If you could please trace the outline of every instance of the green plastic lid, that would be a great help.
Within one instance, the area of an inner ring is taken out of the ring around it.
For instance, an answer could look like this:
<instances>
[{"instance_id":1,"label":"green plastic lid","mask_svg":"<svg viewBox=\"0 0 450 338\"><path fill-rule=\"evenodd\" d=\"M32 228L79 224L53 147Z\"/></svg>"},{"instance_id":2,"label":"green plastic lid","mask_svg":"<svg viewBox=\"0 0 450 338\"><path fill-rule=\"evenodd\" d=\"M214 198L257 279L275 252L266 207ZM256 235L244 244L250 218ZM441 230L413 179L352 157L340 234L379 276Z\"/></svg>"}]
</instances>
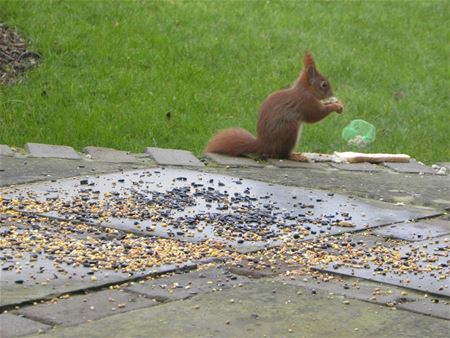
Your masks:
<instances>
[{"instance_id":1,"label":"green plastic lid","mask_svg":"<svg viewBox=\"0 0 450 338\"><path fill-rule=\"evenodd\" d=\"M363 120L357 119L354 120L342 130L342 138L346 141L348 145L354 145L359 147L363 147L368 145L374 142L376 137L376 130L374 126L368 122Z\"/></svg>"}]
</instances>

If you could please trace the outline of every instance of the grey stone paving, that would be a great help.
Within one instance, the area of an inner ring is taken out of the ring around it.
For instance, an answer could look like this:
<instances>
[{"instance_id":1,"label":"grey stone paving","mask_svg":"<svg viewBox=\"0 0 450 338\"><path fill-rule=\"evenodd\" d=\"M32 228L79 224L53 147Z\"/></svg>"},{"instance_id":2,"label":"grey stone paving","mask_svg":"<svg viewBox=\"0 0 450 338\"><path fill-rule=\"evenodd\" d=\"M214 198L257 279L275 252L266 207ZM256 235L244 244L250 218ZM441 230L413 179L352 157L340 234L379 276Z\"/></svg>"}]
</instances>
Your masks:
<instances>
[{"instance_id":1,"label":"grey stone paving","mask_svg":"<svg viewBox=\"0 0 450 338\"><path fill-rule=\"evenodd\" d=\"M399 309L417 313L421 313L435 317L450 320L450 304L448 298L442 299L431 297L425 297L425 295L422 299L414 301L409 301L401 302L395 306ZM450 330L450 322L448 325ZM400 296L400 300L406 297L401 298ZM408 299L408 297L405 298Z\"/></svg>"},{"instance_id":2,"label":"grey stone paving","mask_svg":"<svg viewBox=\"0 0 450 338\"><path fill-rule=\"evenodd\" d=\"M382 167L382 166L369 163L356 163L346 164L330 163L331 166L338 169L342 170L353 171L358 171L371 173L372 172L380 172L384 170L387 170Z\"/></svg>"},{"instance_id":3,"label":"grey stone paving","mask_svg":"<svg viewBox=\"0 0 450 338\"><path fill-rule=\"evenodd\" d=\"M199 270L191 272L181 273L174 274L170 276L147 281L143 283L133 283L133 285L125 289L144 295L149 298L165 301L170 300L179 300L189 298L195 295L210 292L217 292L232 287L239 287L250 281L247 277L235 275L229 272L214 267L204 270Z\"/></svg>"},{"instance_id":4,"label":"grey stone paving","mask_svg":"<svg viewBox=\"0 0 450 338\"><path fill-rule=\"evenodd\" d=\"M283 275L275 279L285 284L294 285L301 287L303 293L341 296L348 299L355 299L376 304L388 306L390 308L405 309L413 312L445 319L450 320L450 298L432 296L422 292L418 292L408 289L362 279L347 277L343 277L323 280L318 277L314 277L303 275L305 277L292 275Z\"/></svg>"},{"instance_id":5,"label":"grey stone paving","mask_svg":"<svg viewBox=\"0 0 450 338\"><path fill-rule=\"evenodd\" d=\"M0 156L13 156L14 154L14 153L10 147L6 145L0 144Z\"/></svg>"},{"instance_id":6,"label":"grey stone paving","mask_svg":"<svg viewBox=\"0 0 450 338\"><path fill-rule=\"evenodd\" d=\"M119 172L126 169L135 169L151 166L155 163L147 161L147 162L131 164L127 163L113 163L90 161L77 161L64 159L46 158L47 159L27 157L29 158L20 158L4 156L0 160L0 186L38 181L51 180L67 177L71 177L96 174L108 172Z\"/></svg>"},{"instance_id":7,"label":"grey stone paving","mask_svg":"<svg viewBox=\"0 0 450 338\"><path fill-rule=\"evenodd\" d=\"M12 227L16 229L12 235L18 241L8 243L12 244L3 248L0 258L1 274L1 291L0 306L5 307L61 295L62 294L91 288L95 288L131 280L142 276L162 274L182 269L191 269L196 267L196 263L188 262L168 264L150 267L133 273L123 272L120 266L115 269L98 269L96 257L88 257L79 256L71 249L67 250L71 257L65 261L52 251L63 250L64 243L76 243L87 247L91 239L102 239L97 245L117 247L124 245L120 240L126 237L124 233L106 234L92 228L78 228L68 224L63 226L59 221L49 221L36 218L30 218L21 223L5 222L2 218L2 225L0 231L2 238L7 235ZM29 231L30 226L33 230L28 244L20 243L20 234L24 231ZM52 250L47 247L54 243L56 248ZM49 240L43 242L40 233ZM28 245L28 251L21 248ZM43 248L47 249L46 253L42 253ZM55 243L60 242L58 247Z\"/></svg>"},{"instance_id":8,"label":"grey stone paving","mask_svg":"<svg viewBox=\"0 0 450 338\"><path fill-rule=\"evenodd\" d=\"M303 163L293 162L295 164L304 165L307 171L286 167L281 171L277 168L266 167L262 169L246 167L236 168L205 167L204 170L215 173L219 173L285 185L319 189L372 199L381 199L385 201L394 203L399 202L422 206L431 206L446 209L450 204L450 176L428 175L418 175L412 178L407 175L392 174L388 172L381 172L374 175L368 175L364 172L337 170L324 163ZM135 164L86 161L81 162L61 159L20 158L3 156L0 161L0 185L15 184L91 174L110 172L133 169L154 167L155 163L148 157Z\"/></svg>"},{"instance_id":9,"label":"grey stone paving","mask_svg":"<svg viewBox=\"0 0 450 338\"><path fill-rule=\"evenodd\" d=\"M176 195L184 196L189 199L177 201L170 193L164 202L172 205L164 216L164 222L151 222L152 227L148 229L147 216L138 216L143 222L136 223L136 219L123 216L119 218L113 217L100 221L85 213L77 219L131 232L196 242L212 239L220 241L242 252L254 251L269 246L276 245L279 238L285 230L308 229L305 240L328 234L335 234L369 228L433 215L437 212L409 207L399 207L377 201L364 201L338 194L330 194L317 190L277 186L250 180L242 180L227 176L207 174L188 170L167 168L102 175L96 177L69 179L49 183L37 183L4 191L5 198L28 198L31 191L36 200L44 201L56 198L69 202L74 198L82 196L86 202L91 201L97 203L105 198L105 194L113 192L116 198L128 198L136 195L139 200L146 201L145 199L172 191L176 191ZM234 227L235 231L259 231L264 224L267 228L263 237L258 240L249 240L240 236L228 238L220 233ZM65 214L55 211L48 215L71 219L79 217L70 210ZM213 221L207 222L200 218L191 228L189 218L189 214L202 215ZM236 212L250 205L254 215ZM351 227L341 226L342 221L350 223ZM159 203L156 201L148 201L144 203ZM220 226L211 225L219 222Z\"/></svg>"},{"instance_id":10,"label":"grey stone paving","mask_svg":"<svg viewBox=\"0 0 450 338\"><path fill-rule=\"evenodd\" d=\"M201 161L196 158L191 152L183 150L169 149L147 147L144 152L148 154L160 165L186 166L199 167L203 167L204 165Z\"/></svg>"},{"instance_id":11,"label":"grey stone paving","mask_svg":"<svg viewBox=\"0 0 450 338\"><path fill-rule=\"evenodd\" d=\"M450 170L450 162L439 162L441 163L438 163L436 164L442 167L445 167L449 172Z\"/></svg>"},{"instance_id":12,"label":"grey stone paving","mask_svg":"<svg viewBox=\"0 0 450 338\"><path fill-rule=\"evenodd\" d=\"M141 276L166 273L178 270L181 268L195 267L195 264L191 263L167 265L151 268L142 272L137 272L131 275L127 273L119 272L111 270L98 270L93 276L91 268L80 266L76 267L65 264L57 264L52 260L40 256L35 260L31 259L31 254L24 254L22 258L16 258L3 262L2 269L12 265L18 266L22 267L19 274L16 269L6 270L1 271L1 281L2 279L0 306L3 307L49 298L61 295L65 293L78 291L90 288L98 288L104 286L128 281Z\"/></svg>"},{"instance_id":13,"label":"grey stone paving","mask_svg":"<svg viewBox=\"0 0 450 338\"><path fill-rule=\"evenodd\" d=\"M95 272L98 281L88 280L92 276L79 270L62 272L51 261L42 256L35 262L26 255L15 259L22 270L22 274L12 274L13 270L2 271L2 306L24 305L18 310L36 321L22 324L27 329L42 320L46 324L57 323L57 327L44 336L197 336L202 335L223 336L357 336L446 336L450 322L439 318L449 318L448 280L450 273L443 269L416 275L408 282L410 276L374 271L376 264L368 269L330 269L336 279L326 283L303 276L276 278L278 274L296 267L274 261L263 270L253 268L256 261L219 268L161 277L150 280L130 282L136 275L119 278L116 283L129 282L125 290L98 290L113 281L106 271ZM381 171L372 171L371 165L357 164L363 171L340 165L326 163L270 162L274 166L258 167L208 166L197 169L220 175L223 186L215 186L217 177L197 172L152 168L153 177L132 177L128 172L96 178L92 176L32 185L33 189L41 189L43 199L55 197L56 189L69 187L73 193L89 194L81 190L123 193L138 186L149 197L152 190L163 192L169 187L179 188L193 184L191 191L213 188L220 192L227 191L249 197L269 196L268 201L275 201L279 212L293 211L305 214L305 218L331 216L330 210L341 212L350 209L351 221L363 225L367 223L381 225L439 213L450 205L450 177L434 175L404 175L383 167ZM154 161L136 155L137 163L112 163L83 159L79 161L49 158L19 157L1 156L0 163L0 185L5 185L150 167L154 166ZM380 244L388 248L397 248L399 241L388 239L392 237L417 242L398 248L401 256L421 249L435 254L436 261L418 262L421 266L447 266L449 248L442 247L443 242L435 243L436 238L426 243L418 242L427 236L435 237L448 232L446 227L448 219L441 217L414 223L415 231L405 222L358 233L348 234L356 242L363 241L367 250ZM192 240L177 234L178 229L147 231L143 222L139 228L124 219L103 224L139 234L164 236L185 240ZM58 300L57 304L23 305L24 302L59 296L68 292L80 292L92 287L91 293ZM215 213L218 204L197 199L191 213L197 214L199 209ZM313 223L306 239L324 235L328 229ZM179 151L163 150L162 163L165 156L177 164L182 164ZM7 267L15 260L5 259L2 252L1 268ZM332 226L332 233L354 231L348 228L338 231ZM254 249L259 246L253 241L244 241ZM236 177L260 180L269 184L240 179ZM128 296L137 297L135 302L127 302ZM179 271L179 266L174 265L168 271ZM7 275L7 288L3 287L3 279ZM113 302L109 298L118 298L123 303ZM298 208L313 203L313 208ZM199 239L205 234L193 232ZM148 308L128 311L143 306ZM78 325L85 320L93 322ZM54 191L45 196L49 188ZM228 214L237 213L233 208ZM109 293L121 295L110 297ZM116 303L122 305L114 310ZM395 206L385 201L400 204ZM173 214L180 215L180 209Z\"/></svg>"},{"instance_id":14,"label":"grey stone paving","mask_svg":"<svg viewBox=\"0 0 450 338\"><path fill-rule=\"evenodd\" d=\"M262 167L265 165L264 164L256 162L256 161L250 158L242 157L235 157L218 154L212 153L206 153L205 156L209 159L220 165L224 166L237 167Z\"/></svg>"},{"instance_id":15,"label":"grey stone paving","mask_svg":"<svg viewBox=\"0 0 450 338\"><path fill-rule=\"evenodd\" d=\"M327 264L324 266L319 265L314 268L323 271L357 277L404 287L419 291L450 297L450 269L448 265L448 260L450 249L449 240L444 237L440 237L426 241L407 244L398 248L400 261L404 256L405 260L411 256L417 256L413 263L423 271L417 272L415 268L410 269L413 271L404 270L400 271L391 268L395 261L389 264L380 264L368 259L367 268L346 262L335 262ZM421 252L425 252L429 255L422 255Z\"/></svg>"},{"instance_id":16,"label":"grey stone paving","mask_svg":"<svg viewBox=\"0 0 450 338\"><path fill-rule=\"evenodd\" d=\"M90 147L84 147L83 151L89 155L93 160L105 162L122 163L135 163L138 161L136 157L132 155L125 151L122 151L109 148L88 146Z\"/></svg>"},{"instance_id":17,"label":"grey stone paving","mask_svg":"<svg viewBox=\"0 0 450 338\"><path fill-rule=\"evenodd\" d=\"M288 160L273 159L269 159L268 161L275 166L281 168L299 168L303 169L316 170L320 169L329 168L328 164L326 163L315 163L303 162L299 162Z\"/></svg>"},{"instance_id":18,"label":"grey stone paving","mask_svg":"<svg viewBox=\"0 0 450 338\"><path fill-rule=\"evenodd\" d=\"M224 337L362 337L448 337L448 321L404 311L395 310L356 300L350 300L348 304L342 303L348 300L340 296L318 293L314 294L306 292L298 287L275 282L263 280L225 291L205 294L190 299L125 313L105 318L94 322L73 327L60 327L45 333L43 337L164 337L197 337L201 336Z\"/></svg>"},{"instance_id":19,"label":"grey stone paving","mask_svg":"<svg viewBox=\"0 0 450 338\"><path fill-rule=\"evenodd\" d=\"M5 338L21 336L28 335L37 332L42 332L50 328L50 326L39 322L34 321L30 319L8 313L2 313L0 316L0 337Z\"/></svg>"},{"instance_id":20,"label":"grey stone paving","mask_svg":"<svg viewBox=\"0 0 450 338\"><path fill-rule=\"evenodd\" d=\"M49 158L58 158L80 160L81 156L71 147L58 145L53 145L34 143L25 143L25 149L32 157Z\"/></svg>"},{"instance_id":21,"label":"grey stone paving","mask_svg":"<svg viewBox=\"0 0 450 338\"><path fill-rule=\"evenodd\" d=\"M120 313L151 306L158 305L157 301L132 293L125 292L122 290L111 290L108 289L75 296L64 295L60 298L53 301L33 306L24 307L16 312L29 318L54 325L57 324L70 326L98 319Z\"/></svg>"},{"instance_id":22,"label":"grey stone paving","mask_svg":"<svg viewBox=\"0 0 450 338\"><path fill-rule=\"evenodd\" d=\"M299 170L295 168L282 168L284 169L266 167L262 170L253 168L215 168L209 167L205 169L209 172L236 176L293 187L297 186L305 188L320 189L331 192L337 192L352 196L357 196L374 200L381 200L392 203L402 203L406 205L431 206L442 210L448 208L450 204L450 176L430 175L404 175L388 172L381 172L368 175L364 172L338 170L326 164L320 167L321 163L314 164L310 163L304 163L312 166L310 170Z\"/></svg>"},{"instance_id":23,"label":"grey stone paving","mask_svg":"<svg viewBox=\"0 0 450 338\"><path fill-rule=\"evenodd\" d=\"M385 237L408 240L409 241L420 241L426 239L450 234L450 220L447 218L436 218L438 219L423 220L416 222L410 222L397 224L374 229L375 234Z\"/></svg>"},{"instance_id":24,"label":"grey stone paving","mask_svg":"<svg viewBox=\"0 0 450 338\"><path fill-rule=\"evenodd\" d=\"M403 173L424 174L435 174L435 171L431 168L419 163L411 158L410 162L406 163L394 163L396 162L388 163L384 163L385 166L398 172Z\"/></svg>"}]
</instances>

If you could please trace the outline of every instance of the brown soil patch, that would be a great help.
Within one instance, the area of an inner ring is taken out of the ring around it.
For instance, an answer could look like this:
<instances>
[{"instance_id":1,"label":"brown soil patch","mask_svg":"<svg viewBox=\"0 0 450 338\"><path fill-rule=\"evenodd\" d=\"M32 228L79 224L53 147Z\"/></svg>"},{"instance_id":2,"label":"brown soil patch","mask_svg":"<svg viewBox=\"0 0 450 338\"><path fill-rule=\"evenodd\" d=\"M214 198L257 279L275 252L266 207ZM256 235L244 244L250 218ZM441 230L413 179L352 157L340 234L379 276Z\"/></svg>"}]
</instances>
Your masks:
<instances>
[{"instance_id":1,"label":"brown soil patch","mask_svg":"<svg viewBox=\"0 0 450 338\"><path fill-rule=\"evenodd\" d=\"M18 79L20 74L34 67L37 63L40 57L38 54L27 49L27 45L17 32L14 32L5 25L0 22L0 83L7 84L15 83Z\"/></svg>"}]
</instances>

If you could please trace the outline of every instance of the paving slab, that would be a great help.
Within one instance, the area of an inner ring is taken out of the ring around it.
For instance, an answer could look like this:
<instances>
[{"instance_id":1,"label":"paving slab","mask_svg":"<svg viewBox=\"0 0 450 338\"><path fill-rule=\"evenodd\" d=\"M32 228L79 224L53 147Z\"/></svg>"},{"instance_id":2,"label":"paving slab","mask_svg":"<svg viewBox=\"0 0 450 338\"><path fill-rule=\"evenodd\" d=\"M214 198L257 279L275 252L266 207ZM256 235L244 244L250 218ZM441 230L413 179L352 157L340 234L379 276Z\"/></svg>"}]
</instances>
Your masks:
<instances>
[{"instance_id":1,"label":"paving slab","mask_svg":"<svg viewBox=\"0 0 450 338\"><path fill-rule=\"evenodd\" d=\"M248 283L250 279L246 277L235 275L220 268L208 268L210 269L191 271L193 272L177 273L169 276L146 281L142 283L135 283L124 290L132 291L158 300L167 301L179 300L189 298L195 295L210 292L217 292L232 287L242 286L244 283Z\"/></svg>"},{"instance_id":2,"label":"paving slab","mask_svg":"<svg viewBox=\"0 0 450 338\"><path fill-rule=\"evenodd\" d=\"M304 171L293 168L285 168L281 171L276 167L265 166L264 170L255 167L225 168L227 167L206 166L202 170L208 172L249 178L283 185L308 187L373 199L382 199L388 202L403 202L407 204L429 206L445 210L450 204L450 176L434 175L392 175L387 168L385 172L379 172L374 175L368 175L364 172L338 170L329 166L328 164L316 163L316 167L311 167L306 176ZM71 160L47 158L31 158L21 159L16 157L4 156L0 162L0 185L7 185L77 176L143 168L155 167L155 163L149 156L139 157L139 162L134 164L87 161L80 162ZM391 193L391 190L404 191L401 193ZM386 189L387 185L391 189Z\"/></svg>"},{"instance_id":3,"label":"paving slab","mask_svg":"<svg viewBox=\"0 0 450 338\"><path fill-rule=\"evenodd\" d=\"M7 145L0 144L0 155L3 156L13 156L14 154L14 153L11 148Z\"/></svg>"},{"instance_id":4,"label":"paving slab","mask_svg":"<svg viewBox=\"0 0 450 338\"><path fill-rule=\"evenodd\" d=\"M277 277L276 280L286 284L298 286L302 288L298 291L304 293L342 296L348 299L355 299L363 301L386 306L392 308L402 309L435 317L450 320L450 299L443 297L439 297L429 296L425 293L411 290L404 288L346 276L340 277L323 276L323 275L318 276L302 275L294 273Z\"/></svg>"},{"instance_id":5,"label":"paving slab","mask_svg":"<svg viewBox=\"0 0 450 338\"><path fill-rule=\"evenodd\" d=\"M370 231L354 233L348 235L347 239L351 239L354 243L363 243L365 248L372 248L380 246L387 248L395 248L406 243L402 240L385 237L379 235L374 233L378 228L376 228Z\"/></svg>"},{"instance_id":6,"label":"paving slab","mask_svg":"<svg viewBox=\"0 0 450 338\"><path fill-rule=\"evenodd\" d=\"M83 149L83 152L87 153L93 160L98 161L106 162L121 163L137 163L137 158L128 152L109 148L89 146Z\"/></svg>"},{"instance_id":7,"label":"paving slab","mask_svg":"<svg viewBox=\"0 0 450 338\"><path fill-rule=\"evenodd\" d=\"M189 255L182 253L188 248L175 241L152 238L142 238L111 229L103 229L83 224L56 220L30 215L19 215L14 217L10 215L0 215L1 224L0 235L2 242L2 252L0 256L0 269L1 295L0 306L4 308L41 299L55 297L64 293L90 289L96 289L121 282L131 281L144 276L149 276L195 268L198 264L209 261L208 254L195 254L196 248L191 246ZM191 263L191 257L195 257L196 261Z\"/></svg>"},{"instance_id":8,"label":"paving slab","mask_svg":"<svg viewBox=\"0 0 450 338\"><path fill-rule=\"evenodd\" d=\"M87 161L77 161L65 159L49 158L35 158L31 157L25 158L17 158L17 154L15 157L3 156L0 161L0 186L4 186L29 182L53 180L60 178L102 173L111 172L119 172L125 169L130 169L144 168L149 166L153 166L153 163L149 163L149 159L141 163L115 163Z\"/></svg>"},{"instance_id":9,"label":"paving slab","mask_svg":"<svg viewBox=\"0 0 450 338\"><path fill-rule=\"evenodd\" d=\"M435 174L435 172L432 168L419 163L413 159L412 158L409 162L405 163L387 162L383 163L385 166L395 171L402 173L423 174Z\"/></svg>"},{"instance_id":10,"label":"paving slab","mask_svg":"<svg viewBox=\"0 0 450 338\"><path fill-rule=\"evenodd\" d=\"M232 167L263 167L264 165L250 158L244 157L236 157L218 154L212 153L206 153L205 156L209 159L215 162L220 165Z\"/></svg>"},{"instance_id":11,"label":"paving slab","mask_svg":"<svg viewBox=\"0 0 450 338\"><path fill-rule=\"evenodd\" d=\"M63 263L59 264L50 259L38 256L36 259L30 254L24 253L20 259L16 258L7 259L2 261L1 282L1 292L0 307L6 307L48 298L57 297L62 294L100 287L132 280L144 276L167 273L182 269L197 266L193 263L175 264L167 264L131 274L112 270L100 270L92 274L92 268L83 266L74 266ZM8 252L1 253L7 257ZM14 266L14 269L9 269L10 266ZM16 271L15 267L22 268Z\"/></svg>"},{"instance_id":12,"label":"paving slab","mask_svg":"<svg viewBox=\"0 0 450 338\"><path fill-rule=\"evenodd\" d=\"M132 311L73 327L60 327L45 333L43 337L144 337L257 337L422 337L426 336L443 337L448 336L448 321L405 311L397 311L352 299L348 305L343 303L346 299L342 297L308 293L298 294L299 287L268 281L259 281L236 288L229 289L219 292L206 294L182 301L168 303L160 306Z\"/></svg>"},{"instance_id":13,"label":"paving slab","mask_svg":"<svg viewBox=\"0 0 450 338\"><path fill-rule=\"evenodd\" d=\"M46 303L28 306L22 308L15 312L32 319L55 325L62 325L69 326L78 324L89 321L95 320L116 314L159 304L156 300L149 299L139 295L119 290L104 289L104 290L78 295L64 295L59 298Z\"/></svg>"},{"instance_id":14,"label":"paving slab","mask_svg":"<svg viewBox=\"0 0 450 338\"><path fill-rule=\"evenodd\" d=\"M368 172L368 173L385 171L387 169L385 169L381 166L369 163L364 162L362 163L352 163L348 164L342 163L341 164L335 163L330 163L331 166L335 168L340 170L353 171Z\"/></svg>"},{"instance_id":15,"label":"paving slab","mask_svg":"<svg viewBox=\"0 0 450 338\"><path fill-rule=\"evenodd\" d=\"M444 167L448 170L450 171L450 162L441 162L436 164L440 166L440 167Z\"/></svg>"},{"instance_id":16,"label":"paving slab","mask_svg":"<svg viewBox=\"0 0 450 338\"><path fill-rule=\"evenodd\" d=\"M421 242L413 242L403 246L398 247L395 251L386 252L386 257L383 257L382 252L378 253L377 257L372 256L364 266L349 262L341 262L337 261L332 263L314 266L314 269L349 276L371 280L404 287L410 289L443 296L450 297L450 269L448 264L450 248L450 241L444 236ZM388 257L389 253L394 255L394 257Z\"/></svg>"},{"instance_id":17,"label":"paving slab","mask_svg":"<svg viewBox=\"0 0 450 338\"><path fill-rule=\"evenodd\" d=\"M373 232L378 235L389 238L403 239L410 241L418 241L450 234L450 219L429 219L427 220L422 220L415 222L407 222L381 227L373 230Z\"/></svg>"},{"instance_id":18,"label":"paving slab","mask_svg":"<svg viewBox=\"0 0 450 338\"><path fill-rule=\"evenodd\" d=\"M268 162L279 168L292 168L313 169L320 169L329 168L329 167L326 163L312 162L301 162L288 160L274 159L268 159Z\"/></svg>"},{"instance_id":19,"label":"paving slab","mask_svg":"<svg viewBox=\"0 0 450 338\"><path fill-rule=\"evenodd\" d=\"M433 297L425 297L421 299L414 301L410 301L400 302L395 306L399 309L417 313L421 313L427 315L448 320L450 320L450 304L448 299L441 299ZM405 299L405 297L400 297L399 300Z\"/></svg>"},{"instance_id":20,"label":"paving slab","mask_svg":"<svg viewBox=\"0 0 450 338\"><path fill-rule=\"evenodd\" d=\"M150 155L159 165L189 166L196 167L203 167L204 165L201 161L194 156L190 151L171 149L156 148L152 147L148 147L145 149L145 153Z\"/></svg>"},{"instance_id":21,"label":"paving slab","mask_svg":"<svg viewBox=\"0 0 450 338\"><path fill-rule=\"evenodd\" d=\"M259 263L259 259L250 257L242 259L237 262L233 261L227 262L225 265L226 270L234 274L239 276L243 276L251 279L255 279L272 277L277 276L291 269L299 268L299 264L292 262L288 263L280 259L272 261L263 265L254 263Z\"/></svg>"},{"instance_id":22,"label":"paving slab","mask_svg":"<svg viewBox=\"0 0 450 338\"><path fill-rule=\"evenodd\" d=\"M5 338L22 336L32 334L38 332L40 333L50 328L50 326L30 319L8 313L2 313L0 316L0 337Z\"/></svg>"},{"instance_id":23,"label":"paving slab","mask_svg":"<svg viewBox=\"0 0 450 338\"><path fill-rule=\"evenodd\" d=\"M73 148L68 146L54 145L34 143L25 143L25 149L29 154L29 155L33 157L50 158L58 158L80 160L81 157Z\"/></svg>"},{"instance_id":24,"label":"paving slab","mask_svg":"<svg viewBox=\"0 0 450 338\"><path fill-rule=\"evenodd\" d=\"M436 175L395 175L389 170L370 175L365 172L338 170L324 163L325 166L319 166L314 171L312 167L306 174L304 170L297 170L297 168L283 168L283 172L278 168L266 167L262 170L254 168L239 168L207 167L203 170L212 173L229 175L288 186L296 186L304 188L322 189L329 192L333 192L394 203L401 202L408 205L430 206L445 210L450 206L450 176ZM393 194L393 190L398 191Z\"/></svg>"},{"instance_id":25,"label":"paving slab","mask_svg":"<svg viewBox=\"0 0 450 338\"><path fill-rule=\"evenodd\" d=\"M256 181L179 169L166 168L135 171L91 177L70 179L53 182L31 184L4 190L5 198L31 199L47 203L53 211L45 214L68 219L73 219L131 232L194 242L214 240L242 252L253 251L279 244L280 238L290 231L302 231L304 241L324 235L356 231L377 226L426 217L436 214L434 210L392 205L377 201L367 201L317 190L273 185ZM91 213L91 203L107 206L115 213ZM69 206L62 209L61 202Z\"/></svg>"}]
</instances>

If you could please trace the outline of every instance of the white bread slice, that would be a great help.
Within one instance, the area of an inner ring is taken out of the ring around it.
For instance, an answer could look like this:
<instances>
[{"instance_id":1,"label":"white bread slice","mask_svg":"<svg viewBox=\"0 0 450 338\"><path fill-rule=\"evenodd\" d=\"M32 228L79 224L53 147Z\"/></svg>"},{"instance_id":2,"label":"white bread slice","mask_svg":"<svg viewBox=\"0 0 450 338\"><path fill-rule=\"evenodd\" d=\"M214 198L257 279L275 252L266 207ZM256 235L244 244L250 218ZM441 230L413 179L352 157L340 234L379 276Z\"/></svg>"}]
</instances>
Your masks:
<instances>
[{"instance_id":1,"label":"white bread slice","mask_svg":"<svg viewBox=\"0 0 450 338\"><path fill-rule=\"evenodd\" d=\"M344 159L350 163L367 162L371 163L394 162L401 162L406 163L410 161L410 156L405 154L398 154L368 153L344 152L333 152L338 157Z\"/></svg>"}]
</instances>

